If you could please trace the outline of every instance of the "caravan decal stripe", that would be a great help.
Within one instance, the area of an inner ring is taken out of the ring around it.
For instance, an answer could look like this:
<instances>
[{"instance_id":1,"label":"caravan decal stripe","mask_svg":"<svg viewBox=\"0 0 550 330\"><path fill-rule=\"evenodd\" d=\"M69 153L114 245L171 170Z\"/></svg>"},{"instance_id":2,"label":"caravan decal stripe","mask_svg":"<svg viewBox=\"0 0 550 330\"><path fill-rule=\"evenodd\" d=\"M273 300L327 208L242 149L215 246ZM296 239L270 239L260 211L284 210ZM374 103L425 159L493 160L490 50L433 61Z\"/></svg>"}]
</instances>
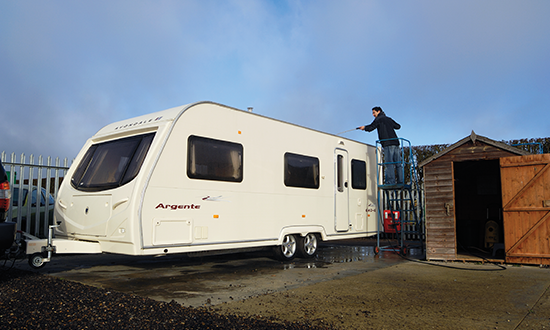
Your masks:
<instances>
[{"instance_id":1,"label":"caravan decal stripe","mask_svg":"<svg viewBox=\"0 0 550 330\"><path fill-rule=\"evenodd\" d=\"M277 237L272 239L250 240L235 241L217 242L194 243L184 244L159 245L157 246L145 246L144 249L150 249L169 248L167 247L176 248L182 248L199 246L212 245L210 246L222 245L235 244L248 243L269 242L273 242L275 245L278 241Z\"/></svg>"}]
</instances>

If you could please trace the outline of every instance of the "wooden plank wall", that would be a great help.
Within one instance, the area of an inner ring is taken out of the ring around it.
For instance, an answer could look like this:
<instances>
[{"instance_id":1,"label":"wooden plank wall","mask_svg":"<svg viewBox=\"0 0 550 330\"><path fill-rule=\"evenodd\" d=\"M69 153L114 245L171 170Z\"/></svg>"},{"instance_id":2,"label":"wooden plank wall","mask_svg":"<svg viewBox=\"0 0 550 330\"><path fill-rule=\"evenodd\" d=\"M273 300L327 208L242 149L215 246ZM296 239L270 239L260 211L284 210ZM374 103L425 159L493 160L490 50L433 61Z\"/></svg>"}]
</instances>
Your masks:
<instances>
[{"instance_id":1,"label":"wooden plank wall","mask_svg":"<svg viewBox=\"0 0 550 330\"><path fill-rule=\"evenodd\" d=\"M470 140L439 158L436 159L424 166L424 183L426 203L426 256L428 260L456 260L456 226L455 222L453 170L454 162L477 160L490 160L517 155L480 141L473 142ZM445 205L447 203L452 206L448 213Z\"/></svg>"},{"instance_id":2,"label":"wooden plank wall","mask_svg":"<svg viewBox=\"0 0 550 330\"><path fill-rule=\"evenodd\" d=\"M448 214L445 204L449 202L451 206L454 200L453 183L452 162L446 159L436 159L424 167L424 177L426 216L426 256L428 260L438 259L451 260L456 259L456 241L454 217L454 207L450 208Z\"/></svg>"}]
</instances>

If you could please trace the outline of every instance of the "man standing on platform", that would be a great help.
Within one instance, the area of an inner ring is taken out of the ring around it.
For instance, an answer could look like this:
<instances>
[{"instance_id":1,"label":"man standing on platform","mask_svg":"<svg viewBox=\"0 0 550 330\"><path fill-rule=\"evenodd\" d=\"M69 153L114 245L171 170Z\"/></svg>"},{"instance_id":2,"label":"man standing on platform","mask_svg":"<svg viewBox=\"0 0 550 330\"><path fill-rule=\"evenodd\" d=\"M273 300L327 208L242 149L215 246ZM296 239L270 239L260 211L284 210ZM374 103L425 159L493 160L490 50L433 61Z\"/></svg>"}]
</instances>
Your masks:
<instances>
[{"instance_id":1,"label":"man standing on platform","mask_svg":"<svg viewBox=\"0 0 550 330\"><path fill-rule=\"evenodd\" d=\"M395 177L395 165L397 165L397 175L398 177L397 184L403 184L403 166L401 160L400 144L395 130L401 128L401 125L396 122L391 118L385 115L384 111L378 106L372 108L372 113L375 118L371 124L357 128L369 132L377 129L379 139L383 148L385 167L385 184L390 185L396 184Z\"/></svg>"}]
</instances>

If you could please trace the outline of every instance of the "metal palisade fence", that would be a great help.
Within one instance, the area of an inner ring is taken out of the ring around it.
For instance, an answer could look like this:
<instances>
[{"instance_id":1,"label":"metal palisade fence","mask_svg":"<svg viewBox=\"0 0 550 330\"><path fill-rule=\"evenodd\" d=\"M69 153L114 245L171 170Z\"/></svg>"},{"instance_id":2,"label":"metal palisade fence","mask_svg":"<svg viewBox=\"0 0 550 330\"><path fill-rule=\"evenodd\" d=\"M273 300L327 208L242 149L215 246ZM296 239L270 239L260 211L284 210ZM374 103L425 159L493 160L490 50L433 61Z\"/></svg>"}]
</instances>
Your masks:
<instances>
[{"instance_id":1,"label":"metal palisade fence","mask_svg":"<svg viewBox=\"0 0 550 330\"><path fill-rule=\"evenodd\" d=\"M14 152L9 157L5 152L1 152L1 159L8 176L11 192L10 207L7 214L7 221L17 222L17 228L30 234L42 238L46 238L48 233L48 226L54 223L54 212L55 202L59 187L65 176L69 167L69 162L67 158L62 160L55 158L47 157L45 163L43 156L36 157L32 154L27 158L25 154L21 154L18 160Z\"/></svg>"}]
</instances>

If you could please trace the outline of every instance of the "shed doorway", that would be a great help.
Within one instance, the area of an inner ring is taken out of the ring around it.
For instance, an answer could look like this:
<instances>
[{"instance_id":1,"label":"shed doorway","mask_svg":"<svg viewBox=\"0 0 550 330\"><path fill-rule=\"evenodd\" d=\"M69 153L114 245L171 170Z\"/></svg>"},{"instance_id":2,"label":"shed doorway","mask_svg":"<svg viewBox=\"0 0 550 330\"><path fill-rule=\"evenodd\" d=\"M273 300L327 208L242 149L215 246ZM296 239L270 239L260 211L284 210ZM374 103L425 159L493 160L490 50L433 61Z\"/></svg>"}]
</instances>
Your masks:
<instances>
[{"instance_id":1,"label":"shed doorway","mask_svg":"<svg viewBox=\"0 0 550 330\"><path fill-rule=\"evenodd\" d=\"M494 244L503 243L504 237L503 232L501 184L499 160L482 160L458 162L453 163L455 202L455 217L457 248L457 253L477 253L484 252L492 256ZM502 257L503 251L501 250L498 256Z\"/></svg>"}]
</instances>

